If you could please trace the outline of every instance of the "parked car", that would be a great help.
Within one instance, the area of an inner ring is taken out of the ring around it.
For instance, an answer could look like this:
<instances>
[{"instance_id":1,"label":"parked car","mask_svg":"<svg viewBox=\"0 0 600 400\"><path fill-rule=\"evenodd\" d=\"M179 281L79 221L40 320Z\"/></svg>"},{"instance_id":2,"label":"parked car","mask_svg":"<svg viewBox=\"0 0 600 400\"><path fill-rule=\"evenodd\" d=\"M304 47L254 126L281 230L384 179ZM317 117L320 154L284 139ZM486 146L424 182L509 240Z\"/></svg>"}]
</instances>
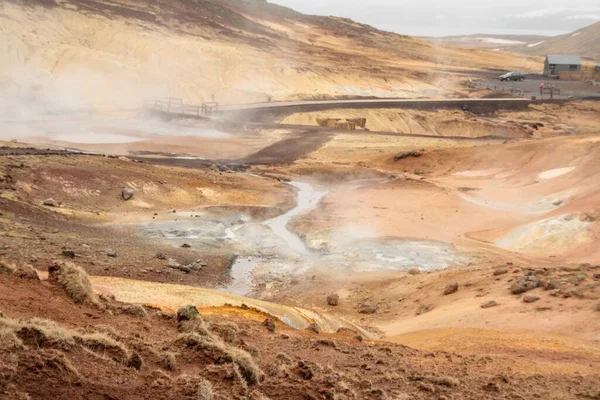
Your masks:
<instances>
[{"instance_id":1,"label":"parked car","mask_svg":"<svg viewBox=\"0 0 600 400\"><path fill-rule=\"evenodd\" d=\"M526 74L525 74L521 72L510 72L500 76L500 80L503 81L522 81L526 78Z\"/></svg>"}]
</instances>

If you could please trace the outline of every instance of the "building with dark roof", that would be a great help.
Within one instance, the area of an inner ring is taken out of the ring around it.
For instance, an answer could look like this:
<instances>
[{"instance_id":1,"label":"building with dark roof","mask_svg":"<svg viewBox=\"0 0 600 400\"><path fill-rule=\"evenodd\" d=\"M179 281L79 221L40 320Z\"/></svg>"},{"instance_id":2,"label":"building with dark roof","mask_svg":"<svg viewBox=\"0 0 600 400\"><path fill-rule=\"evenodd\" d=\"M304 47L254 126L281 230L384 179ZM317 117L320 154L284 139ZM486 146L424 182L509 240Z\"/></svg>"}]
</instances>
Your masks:
<instances>
[{"instance_id":1,"label":"building with dark roof","mask_svg":"<svg viewBox=\"0 0 600 400\"><path fill-rule=\"evenodd\" d=\"M545 62L544 71L544 75L557 75L562 72L581 72L582 64L580 56L572 55L547 55Z\"/></svg>"}]
</instances>

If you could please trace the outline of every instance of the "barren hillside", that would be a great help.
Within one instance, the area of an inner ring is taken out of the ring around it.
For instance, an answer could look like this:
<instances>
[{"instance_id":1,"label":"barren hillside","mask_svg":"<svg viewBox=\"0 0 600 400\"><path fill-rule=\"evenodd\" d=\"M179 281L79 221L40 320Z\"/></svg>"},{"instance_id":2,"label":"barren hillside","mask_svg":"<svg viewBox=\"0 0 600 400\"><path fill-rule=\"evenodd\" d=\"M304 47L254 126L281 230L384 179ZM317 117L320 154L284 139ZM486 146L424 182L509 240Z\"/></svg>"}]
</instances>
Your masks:
<instances>
[{"instance_id":1,"label":"barren hillside","mask_svg":"<svg viewBox=\"0 0 600 400\"><path fill-rule=\"evenodd\" d=\"M341 18L308 16L263 1L219 0L191 1L186 0L145 2L138 0L29 0L2 2L0 17L0 55L4 61L0 69L0 80L5 88L4 108L7 113L28 115L39 110L60 110L83 106L114 106L137 107L143 98L152 95L172 95L194 102L217 100L222 103L234 103L299 98L378 96L385 97L435 97L451 95L457 90L456 79L448 72L456 69L491 68L537 69L539 61L484 51L459 49L382 31Z\"/></svg>"}]
</instances>

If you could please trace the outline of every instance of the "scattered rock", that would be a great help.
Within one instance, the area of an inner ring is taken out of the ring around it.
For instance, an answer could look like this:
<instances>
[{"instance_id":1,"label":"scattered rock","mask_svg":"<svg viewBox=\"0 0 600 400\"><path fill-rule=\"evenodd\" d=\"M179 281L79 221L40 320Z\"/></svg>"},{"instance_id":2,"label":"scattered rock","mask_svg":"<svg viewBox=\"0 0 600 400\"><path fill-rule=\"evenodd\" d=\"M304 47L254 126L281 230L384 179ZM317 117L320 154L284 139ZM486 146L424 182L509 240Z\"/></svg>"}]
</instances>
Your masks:
<instances>
[{"instance_id":1,"label":"scattered rock","mask_svg":"<svg viewBox=\"0 0 600 400\"><path fill-rule=\"evenodd\" d=\"M58 201L57 203L53 198L48 198L50 199L46 199L43 203L44 206L53 207L59 207Z\"/></svg>"},{"instance_id":2,"label":"scattered rock","mask_svg":"<svg viewBox=\"0 0 600 400\"><path fill-rule=\"evenodd\" d=\"M483 389L487 391L498 393L501 391L500 388L500 387L497 383L493 382L489 382L488 384L483 386Z\"/></svg>"},{"instance_id":3,"label":"scattered rock","mask_svg":"<svg viewBox=\"0 0 600 400\"><path fill-rule=\"evenodd\" d=\"M578 274L571 276L568 281L572 284L574 285L578 285L584 281L585 281L586 277L585 274Z\"/></svg>"},{"instance_id":4,"label":"scattered rock","mask_svg":"<svg viewBox=\"0 0 600 400\"><path fill-rule=\"evenodd\" d=\"M522 276L517 282L516 282L511 285L510 290L512 294L520 294L529 291L538 287L540 283L537 277L534 276L534 275Z\"/></svg>"},{"instance_id":5,"label":"scattered rock","mask_svg":"<svg viewBox=\"0 0 600 400\"><path fill-rule=\"evenodd\" d=\"M528 303L533 303L539 300L540 300L540 298L536 296L528 295L523 297L523 302Z\"/></svg>"},{"instance_id":6,"label":"scattered rock","mask_svg":"<svg viewBox=\"0 0 600 400\"><path fill-rule=\"evenodd\" d=\"M123 188L121 192L121 197L122 195L123 200L127 201L131 199L134 196L135 192L133 189L129 188L125 187L127 188Z\"/></svg>"},{"instance_id":7,"label":"scattered rock","mask_svg":"<svg viewBox=\"0 0 600 400\"><path fill-rule=\"evenodd\" d=\"M496 276L497 276L509 273L508 272L508 268L502 267L503 268L498 268L494 270L493 275Z\"/></svg>"},{"instance_id":8,"label":"scattered rock","mask_svg":"<svg viewBox=\"0 0 600 400\"><path fill-rule=\"evenodd\" d=\"M421 304L418 308L416 312L416 315L421 315L430 311L433 310L434 306L430 304Z\"/></svg>"},{"instance_id":9,"label":"scattered rock","mask_svg":"<svg viewBox=\"0 0 600 400\"><path fill-rule=\"evenodd\" d=\"M117 254L115 250L111 249L110 248L107 252L107 256L109 257L116 258L117 256Z\"/></svg>"},{"instance_id":10,"label":"scattered rock","mask_svg":"<svg viewBox=\"0 0 600 400\"><path fill-rule=\"evenodd\" d=\"M174 259L170 258L168 260L167 267L185 272L186 273L190 273L192 269L190 266L186 266L182 265Z\"/></svg>"},{"instance_id":11,"label":"scattered rock","mask_svg":"<svg viewBox=\"0 0 600 400\"><path fill-rule=\"evenodd\" d=\"M63 256L71 258L75 258L76 255L74 251L72 250L63 250L62 253Z\"/></svg>"},{"instance_id":12,"label":"scattered rock","mask_svg":"<svg viewBox=\"0 0 600 400\"><path fill-rule=\"evenodd\" d=\"M127 366L133 368L137 370L140 370L143 363L141 356L135 351L134 350L128 361Z\"/></svg>"},{"instance_id":13,"label":"scattered rock","mask_svg":"<svg viewBox=\"0 0 600 400\"><path fill-rule=\"evenodd\" d=\"M481 304L481 308L488 309L486 308L491 308L499 305L496 301L492 300Z\"/></svg>"},{"instance_id":14,"label":"scattered rock","mask_svg":"<svg viewBox=\"0 0 600 400\"><path fill-rule=\"evenodd\" d=\"M275 320L272 318L269 317L264 320L263 324L267 329L268 331L273 332L275 331L276 327Z\"/></svg>"},{"instance_id":15,"label":"scattered rock","mask_svg":"<svg viewBox=\"0 0 600 400\"><path fill-rule=\"evenodd\" d=\"M185 321L189 321L200 318L200 314L197 308L193 305L188 305L178 309L177 314L177 321L180 322Z\"/></svg>"},{"instance_id":16,"label":"scattered rock","mask_svg":"<svg viewBox=\"0 0 600 400\"><path fill-rule=\"evenodd\" d=\"M327 295L327 304L331 306L337 306L339 303L339 295L335 293L334 293Z\"/></svg>"},{"instance_id":17,"label":"scattered rock","mask_svg":"<svg viewBox=\"0 0 600 400\"><path fill-rule=\"evenodd\" d=\"M550 280L552 281L547 281L541 286L545 289L543 290L553 290L558 289L560 285L560 281L556 280Z\"/></svg>"},{"instance_id":18,"label":"scattered rock","mask_svg":"<svg viewBox=\"0 0 600 400\"><path fill-rule=\"evenodd\" d=\"M457 292L459 287L459 284L456 282L450 282L445 288L443 293L445 294L443 295L449 295Z\"/></svg>"},{"instance_id":19,"label":"scattered rock","mask_svg":"<svg viewBox=\"0 0 600 400\"><path fill-rule=\"evenodd\" d=\"M296 373L306 380L311 380L314 375L312 368L307 363L303 361L299 361L295 370Z\"/></svg>"},{"instance_id":20,"label":"scattered rock","mask_svg":"<svg viewBox=\"0 0 600 400\"><path fill-rule=\"evenodd\" d=\"M312 331L317 334L321 333L320 332L320 327L315 323L310 323L306 329Z\"/></svg>"},{"instance_id":21,"label":"scattered rock","mask_svg":"<svg viewBox=\"0 0 600 400\"><path fill-rule=\"evenodd\" d=\"M584 297L582 291L574 289L573 289L566 291L563 295L564 298L572 298L570 297L582 298Z\"/></svg>"},{"instance_id":22,"label":"scattered rock","mask_svg":"<svg viewBox=\"0 0 600 400\"><path fill-rule=\"evenodd\" d=\"M417 275L421 273L420 269L416 267L414 267L410 269L409 268L408 273L411 275Z\"/></svg>"},{"instance_id":23,"label":"scattered rock","mask_svg":"<svg viewBox=\"0 0 600 400\"><path fill-rule=\"evenodd\" d=\"M394 158L395 162L403 159L412 157L415 158L421 157L424 153L424 150L413 150L415 151L410 151L402 152L398 153Z\"/></svg>"},{"instance_id":24,"label":"scattered rock","mask_svg":"<svg viewBox=\"0 0 600 400\"><path fill-rule=\"evenodd\" d=\"M363 303L361 303L358 308L358 312L362 314L373 314L377 312L377 306L375 306L367 302Z\"/></svg>"}]
</instances>

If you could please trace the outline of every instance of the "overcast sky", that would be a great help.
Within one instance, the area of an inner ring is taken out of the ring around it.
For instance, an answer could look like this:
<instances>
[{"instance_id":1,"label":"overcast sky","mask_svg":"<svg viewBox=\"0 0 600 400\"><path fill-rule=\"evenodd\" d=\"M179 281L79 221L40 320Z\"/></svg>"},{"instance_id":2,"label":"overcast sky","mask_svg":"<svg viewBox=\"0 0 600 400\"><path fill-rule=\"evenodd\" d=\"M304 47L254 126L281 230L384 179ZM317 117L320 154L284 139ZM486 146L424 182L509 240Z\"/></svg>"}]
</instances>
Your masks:
<instances>
[{"instance_id":1,"label":"overcast sky","mask_svg":"<svg viewBox=\"0 0 600 400\"><path fill-rule=\"evenodd\" d=\"M479 33L556 35L572 31L600 20L600 0L422 0L270 0L270 2L286 6L308 14L341 16L372 25L380 29L418 36L440 36Z\"/></svg>"}]
</instances>

